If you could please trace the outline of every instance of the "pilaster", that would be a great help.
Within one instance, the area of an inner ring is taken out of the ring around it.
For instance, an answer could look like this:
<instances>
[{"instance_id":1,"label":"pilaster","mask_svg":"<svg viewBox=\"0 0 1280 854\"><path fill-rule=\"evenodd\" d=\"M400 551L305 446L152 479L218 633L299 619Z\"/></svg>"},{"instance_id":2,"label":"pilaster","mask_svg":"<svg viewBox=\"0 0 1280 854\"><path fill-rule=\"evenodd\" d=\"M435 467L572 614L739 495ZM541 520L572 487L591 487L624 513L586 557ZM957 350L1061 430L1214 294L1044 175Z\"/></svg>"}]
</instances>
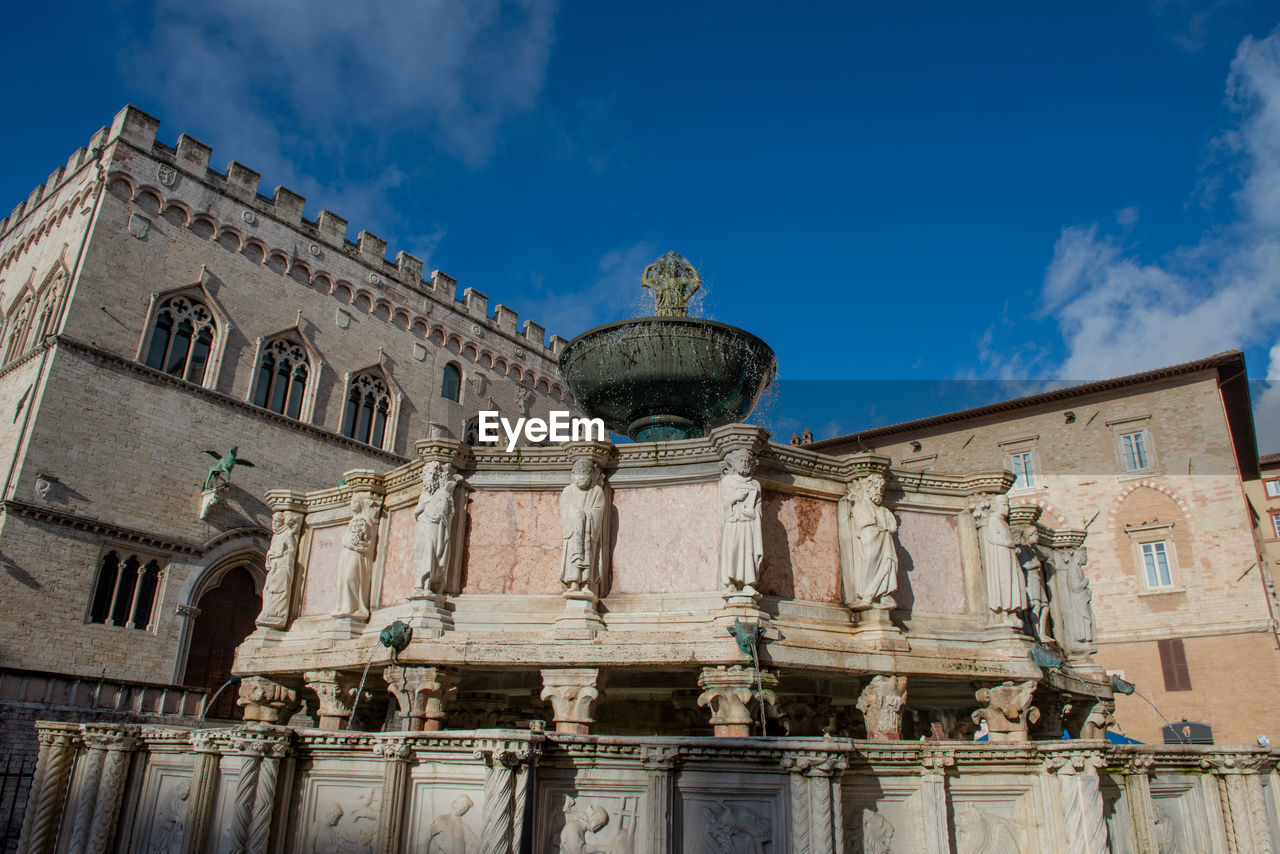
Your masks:
<instances>
[{"instance_id":1,"label":"pilaster","mask_svg":"<svg viewBox=\"0 0 1280 854\"><path fill-rule=\"evenodd\" d=\"M374 754L384 759L384 771L382 805L378 815L378 831L376 851L380 854L400 854L403 825L406 817L409 775L409 763L413 752L409 744L401 739L386 739L375 745Z\"/></svg>"}]
</instances>

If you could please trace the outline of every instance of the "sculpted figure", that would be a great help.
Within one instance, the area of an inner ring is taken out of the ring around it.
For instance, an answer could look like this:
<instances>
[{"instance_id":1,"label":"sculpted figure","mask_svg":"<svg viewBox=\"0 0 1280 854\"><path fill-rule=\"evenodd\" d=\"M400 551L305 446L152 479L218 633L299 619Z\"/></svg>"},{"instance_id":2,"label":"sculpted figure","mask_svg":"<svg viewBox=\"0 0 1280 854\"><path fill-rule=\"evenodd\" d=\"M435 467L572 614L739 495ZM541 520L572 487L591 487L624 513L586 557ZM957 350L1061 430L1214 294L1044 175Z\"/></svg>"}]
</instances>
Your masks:
<instances>
[{"instance_id":1,"label":"sculpted figure","mask_svg":"<svg viewBox=\"0 0 1280 854\"><path fill-rule=\"evenodd\" d=\"M452 544L451 530L454 513L453 492L462 478L454 472L453 465L433 461L426 464L422 471L422 491L414 511L415 526L412 555L417 581L416 588L442 594L447 578Z\"/></svg>"},{"instance_id":2,"label":"sculpted figure","mask_svg":"<svg viewBox=\"0 0 1280 854\"><path fill-rule=\"evenodd\" d=\"M455 798L451 805L451 812L440 815L432 821L428 828L426 842L426 854L472 854L479 851L480 845L479 840L474 832L463 823L462 818L474 805L472 799L465 793Z\"/></svg>"},{"instance_id":3,"label":"sculpted figure","mask_svg":"<svg viewBox=\"0 0 1280 854\"><path fill-rule=\"evenodd\" d=\"M1017 620L1017 613L1028 607L1023 572L1015 560L1015 541L1008 521L1009 505L1007 497L1000 495L977 505L973 510L979 529L982 560L986 576L988 609L1012 623Z\"/></svg>"},{"instance_id":4,"label":"sculpted figure","mask_svg":"<svg viewBox=\"0 0 1280 854\"><path fill-rule=\"evenodd\" d=\"M719 804L708 803L703 806L703 825L707 832L708 849L716 854L764 854L766 843L771 842L770 823L768 819L744 805L724 802Z\"/></svg>"},{"instance_id":5,"label":"sculpted figure","mask_svg":"<svg viewBox=\"0 0 1280 854\"><path fill-rule=\"evenodd\" d=\"M1089 653L1097 651L1093 644L1096 640L1095 617L1092 601L1092 592L1083 569L1088 560L1087 549L1081 546L1067 552L1063 587L1066 593L1065 607L1061 609L1064 623L1060 632L1062 642L1068 652Z\"/></svg>"},{"instance_id":6,"label":"sculpted figure","mask_svg":"<svg viewBox=\"0 0 1280 854\"><path fill-rule=\"evenodd\" d=\"M376 548L378 508L374 503L372 496L366 493L356 493L351 500L351 510L353 514L342 542L343 548L338 564L337 575L338 588L336 607L330 616L351 618L367 621L370 615L369 601L373 558Z\"/></svg>"},{"instance_id":7,"label":"sculpted figure","mask_svg":"<svg viewBox=\"0 0 1280 854\"><path fill-rule=\"evenodd\" d=\"M604 488L600 483L600 469L590 460L580 459L574 463L571 483L562 490L560 508L564 546L562 563L561 580L569 591L591 590L598 593L603 568L604 544L604 528L606 501Z\"/></svg>"},{"instance_id":8,"label":"sculpted figure","mask_svg":"<svg viewBox=\"0 0 1280 854\"><path fill-rule=\"evenodd\" d=\"M986 707L972 713L972 720L977 724L986 721L989 742L1016 742L1029 740L1028 727L1040 719L1040 711L1031 704L1037 684L1033 679L1020 683L1006 681L997 687L980 689L975 694L976 699Z\"/></svg>"},{"instance_id":9,"label":"sculpted figure","mask_svg":"<svg viewBox=\"0 0 1280 854\"><path fill-rule=\"evenodd\" d=\"M1080 738L1085 739L1103 739L1107 728L1115 724L1113 701L1100 700L1092 706L1083 723Z\"/></svg>"},{"instance_id":10,"label":"sculpted figure","mask_svg":"<svg viewBox=\"0 0 1280 854\"><path fill-rule=\"evenodd\" d=\"M850 485L848 494L851 501L850 518L854 543L853 567L855 572L851 585L846 578L845 589L846 602L852 607L871 605L892 608L896 604L892 595L897 589L898 556L894 536L898 529L897 517L882 504L886 480L880 473L876 473Z\"/></svg>"},{"instance_id":11,"label":"sculpted figure","mask_svg":"<svg viewBox=\"0 0 1280 854\"><path fill-rule=\"evenodd\" d=\"M1049 629L1050 614L1048 589L1045 578L1044 566L1034 548L1028 545L1019 545L1015 549L1018 562L1025 574L1025 588L1032 620L1032 626L1037 639L1043 642L1053 639Z\"/></svg>"},{"instance_id":12,"label":"sculpted figure","mask_svg":"<svg viewBox=\"0 0 1280 854\"><path fill-rule=\"evenodd\" d=\"M166 802L164 808L165 818L158 821L159 829L152 843L149 854L171 854L171 852L180 850L188 811L188 802L190 794L190 780L182 780Z\"/></svg>"},{"instance_id":13,"label":"sculpted figure","mask_svg":"<svg viewBox=\"0 0 1280 854\"><path fill-rule=\"evenodd\" d=\"M564 825L559 838L559 854L599 854L604 850L596 846L587 846L586 834L599 832L608 822L609 816L606 810L597 804L578 804L576 798L567 796L563 807Z\"/></svg>"},{"instance_id":14,"label":"sculpted figure","mask_svg":"<svg viewBox=\"0 0 1280 854\"><path fill-rule=\"evenodd\" d=\"M862 813L862 848L863 854L892 854L893 839L895 831L891 823L877 812L871 809L864 809Z\"/></svg>"},{"instance_id":15,"label":"sculpted figure","mask_svg":"<svg viewBox=\"0 0 1280 854\"><path fill-rule=\"evenodd\" d=\"M272 628L285 628L288 622L299 535L302 522L302 514L290 511L277 511L272 518L273 536L265 559L267 574L263 590L263 608L256 621L257 625Z\"/></svg>"},{"instance_id":16,"label":"sculpted figure","mask_svg":"<svg viewBox=\"0 0 1280 854\"><path fill-rule=\"evenodd\" d=\"M344 812L340 804L333 803L326 809L322 820L323 824L314 837L311 850L313 854L331 854L347 849L346 841L337 828L343 817Z\"/></svg>"},{"instance_id":17,"label":"sculpted figure","mask_svg":"<svg viewBox=\"0 0 1280 854\"><path fill-rule=\"evenodd\" d=\"M862 691L855 707L864 714L868 738L872 740L899 740L901 736L901 720L907 694L907 676L876 675Z\"/></svg>"},{"instance_id":18,"label":"sculpted figure","mask_svg":"<svg viewBox=\"0 0 1280 854\"><path fill-rule=\"evenodd\" d=\"M755 466L755 456L747 449L738 449L730 452L726 457L719 487L721 534L719 554L719 583L722 591L732 593L742 592L754 596L763 557L763 541L760 510L761 500L761 486L752 476Z\"/></svg>"}]
</instances>

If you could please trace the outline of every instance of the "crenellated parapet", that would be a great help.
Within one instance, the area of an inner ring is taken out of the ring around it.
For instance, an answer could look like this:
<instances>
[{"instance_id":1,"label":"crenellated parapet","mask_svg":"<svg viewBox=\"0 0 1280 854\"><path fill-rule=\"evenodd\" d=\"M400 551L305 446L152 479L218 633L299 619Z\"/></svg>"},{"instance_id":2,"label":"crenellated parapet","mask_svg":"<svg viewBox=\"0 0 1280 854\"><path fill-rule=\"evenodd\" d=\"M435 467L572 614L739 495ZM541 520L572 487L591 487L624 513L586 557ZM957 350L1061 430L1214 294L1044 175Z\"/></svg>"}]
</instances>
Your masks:
<instances>
[{"instance_id":1,"label":"crenellated parapet","mask_svg":"<svg viewBox=\"0 0 1280 854\"><path fill-rule=\"evenodd\" d=\"M459 349L473 348L478 356L489 351L489 366L532 386L544 384L547 393L563 395L556 373L555 360L566 342L558 335L547 340L545 327L528 319L522 323L513 308L499 304L490 314L488 297L471 287L457 293L457 279L438 270L424 274L424 261L401 249L389 260L387 241L364 229L350 239L347 219L325 209L308 219L305 197L286 187L276 187L270 196L259 192L260 173L232 160L223 173L211 166L212 148L183 133L172 148L156 139L160 120L128 105L103 129L0 223L0 240L14 232L20 238L0 256L1 272L42 226L33 220L45 200L94 159L94 151L105 152L103 167L109 185L133 202L146 195L157 214L172 210L189 227L204 230L209 238L234 240L241 251L251 246L265 265L279 264L282 273L325 289L340 301ZM508 342L500 354L485 342L490 337Z\"/></svg>"}]
</instances>

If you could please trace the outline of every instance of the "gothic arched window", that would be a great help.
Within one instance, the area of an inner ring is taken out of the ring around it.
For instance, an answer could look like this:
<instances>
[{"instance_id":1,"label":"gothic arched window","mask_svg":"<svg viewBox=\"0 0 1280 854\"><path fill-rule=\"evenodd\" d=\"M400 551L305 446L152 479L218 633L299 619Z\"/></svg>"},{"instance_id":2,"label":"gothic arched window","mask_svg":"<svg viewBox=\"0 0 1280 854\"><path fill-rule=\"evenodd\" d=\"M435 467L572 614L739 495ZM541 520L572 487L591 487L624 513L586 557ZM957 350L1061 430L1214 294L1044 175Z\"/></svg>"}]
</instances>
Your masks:
<instances>
[{"instance_id":1,"label":"gothic arched window","mask_svg":"<svg viewBox=\"0 0 1280 854\"><path fill-rule=\"evenodd\" d=\"M441 393L442 397L456 402L460 400L461 384L461 372L458 366L454 363L450 362L444 366Z\"/></svg>"},{"instance_id":2,"label":"gothic arched window","mask_svg":"<svg viewBox=\"0 0 1280 854\"><path fill-rule=\"evenodd\" d=\"M202 384L211 353L216 328L212 314L204 304L188 296L179 295L168 298L161 302L156 314L146 360L148 366L197 384Z\"/></svg>"},{"instance_id":3,"label":"gothic arched window","mask_svg":"<svg viewBox=\"0 0 1280 854\"><path fill-rule=\"evenodd\" d=\"M391 399L386 381L375 374L368 373L357 376L352 380L347 398L342 425L342 433L351 438L381 448L383 443L390 411Z\"/></svg>"},{"instance_id":4,"label":"gothic arched window","mask_svg":"<svg viewBox=\"0 0 1280 854\"><path fill-rule=\"evenodd\" d=\"M9 362L26 351L26 339L30 324L30 317L34 302L29 294L22 299L21 303L11 315L8 326L7 342L5 351L4 362Z\"/></svg>"},{"instance_id":5,"label":"gothic arched window","mask_svg":"<svg viewBox=\"0 0 1280 854\"><path fill-rule=\"evenodd\" d=\"M147 561L132 553L122 559L115 551L109 551L102 557L89 616L89 622L146 630L150 627L160 580L160 566L156 560Z\"/></svg>"},{"instance_id":6,"label":"gothic arched window","mask_svg":"<svg viewBox=\"0 0 1280 854\"><path fill-rule=\"evenodd\" d=\"M266 345L259 363L254 400L255 405L266 408L294 419L300 418L309 374L309 359L302 345L289 338L277 338Z\"/></svg>"}]
</instances>

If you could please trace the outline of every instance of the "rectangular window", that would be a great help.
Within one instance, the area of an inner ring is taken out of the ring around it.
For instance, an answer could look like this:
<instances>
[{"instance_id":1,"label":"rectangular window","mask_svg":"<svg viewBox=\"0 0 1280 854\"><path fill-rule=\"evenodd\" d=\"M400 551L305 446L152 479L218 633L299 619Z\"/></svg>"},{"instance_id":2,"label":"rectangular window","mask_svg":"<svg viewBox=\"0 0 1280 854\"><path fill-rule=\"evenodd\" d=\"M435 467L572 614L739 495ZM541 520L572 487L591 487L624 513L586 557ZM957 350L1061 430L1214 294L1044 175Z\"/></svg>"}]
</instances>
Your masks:
<instances>
[{"instance_id":1,"label":"rectangular window","mask_svg":"<svg viewBox=\"0 0 1280 854\"><path fill-rule=\"evenodd\" d=\"M1274 534L1275 537L1280 537L1280 514L1272 514L1270 518Z\"/></svg>"},{"instance_id":2,"label":"rectangular window","mask_svg":"<svg viewBox=\"0 0 1280 854\"><path fill-rule=\"evenodd\" d=\"M1015 474L1015 480L1012 489L1026 488L1035 486L1035 476L1032 458L1032 452L1026 452L1010 454L1012 470Z\"/></svg>"},{"instance_id":3,"label":"rectangular window","mask_svg":"<svg viewBox=\"0 0 1280 854\"><path fill-rule=\"evenodd\" d=\"M1169 564L1167 545L1164 541L1151 543L1146 543L1141 546L1144 566L1146 571L1147 585L1150 588L1168 587L1173 586Z\"/></svg>"},{"instance_id":4,"label":"rectangular window","mask_svg":"<svg viewBox=\"0 0 1280 854\"><path fill-rule=\"evenodd\" d=\"M1267 497L1271 498L1280 497L1280 479L1273 479L1264 481L1265 490Z\"/></svg>"},{"instance_id":5,"label":"rectangular window","mask_svg":"<svg viewBox=\"0 0 1280 854\"><path fill-rule=\"evenodd\" d=\"M1124 434L1121 437L1122 452L1125 469L1129 471L1138 471L1148 467L1148 457L1144 442L1144 433L1139 432Z\"/></svg>"},{"instance_id":6,"label":"rectangular window","mask_svg":"<svg viewBox=\"0 0 1280 854\"><path fill-rule=\"evenodd\" d=\"M1158 640L1158 647L1166 692L1191 690L1191 682L1182 638Z\"/></svg>"}]
</instances>

